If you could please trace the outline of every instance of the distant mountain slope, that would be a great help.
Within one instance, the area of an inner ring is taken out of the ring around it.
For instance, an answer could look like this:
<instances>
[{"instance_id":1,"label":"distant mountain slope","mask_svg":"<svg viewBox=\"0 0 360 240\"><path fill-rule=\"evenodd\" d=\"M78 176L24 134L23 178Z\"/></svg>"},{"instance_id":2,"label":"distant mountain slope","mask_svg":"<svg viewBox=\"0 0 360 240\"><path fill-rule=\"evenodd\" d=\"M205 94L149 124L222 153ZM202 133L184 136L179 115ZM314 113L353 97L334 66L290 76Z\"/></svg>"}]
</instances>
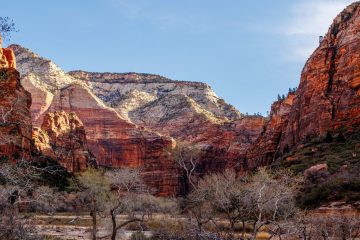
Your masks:
<instances>
[{"instance_id":1,"label":"distant mountain slope","mask_svg":"<svg viewBox=\"0 0 360 240\"><path fill-rule=\"evenodd\" d=\"M152 96L153 100L176 95L184 95L198 104L203 110L211 113L217 118L225 120L232 120L239 119L241 116L240 112L230 105L226 103L215 94L207 84L196 82L176 81L156 75L147 74L129 73L120 74L118 73L95 73L80 71L73 71L68 73L72 76L82 80L88 85L97 96L110 106L124 113L128 113L141 108L144 104L138 104L138 108L131 108L127 110L123 102L129 99L136 102L144 102L142 97L147 96ZM130 119L138 122L139 120L134 113ZM135 90L138 94L132 94Z\"/></svg>"}]
</instances>

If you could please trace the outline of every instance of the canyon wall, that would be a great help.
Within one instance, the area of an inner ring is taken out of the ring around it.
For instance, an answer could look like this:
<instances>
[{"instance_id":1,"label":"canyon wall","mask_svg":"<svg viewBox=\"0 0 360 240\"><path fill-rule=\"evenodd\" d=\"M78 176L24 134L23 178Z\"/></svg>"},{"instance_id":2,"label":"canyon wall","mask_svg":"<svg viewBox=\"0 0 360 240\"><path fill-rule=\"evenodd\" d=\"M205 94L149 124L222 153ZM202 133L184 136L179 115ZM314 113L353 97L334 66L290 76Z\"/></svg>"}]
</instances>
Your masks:
<instances>
[{"instance_id":1,"label":"canyon wall","mask_svg":"<svg viewBox=\"0 0 360 240\"><path fill-rule=\"evenodd\" d=\"M31 110L34 126L38 129L34 137L43 138L39 142L45 143L38 149L44 151L43 147L47 148L47 143L43 131L48 116L57 112L74 113L82 123L86 134L86 146L95 157L99 165L111 167L118 167L125 166L142 168L145 181L158 195L176 195L179 191L179 184L176 164L170 160L169 156L164 150L172 147L174 143L172 138L157 133L135 124L122 117L113 109L105 105L102 100L92 93L91 89L81 81L67 74L49 60L45 59L18 45L11 45L18 59L18 68L22 75L22 85L32 93L33 102ZM58 160L71 171L83 169L83 159L79 168L67 164L68 159ZM51 136L49 142L51 143Z\"/></svg>"},{"instance_id":2,"label":"canyon wall","mask_svg":"<svg viewBox=\"0 0 360 240\"><path fill-rule=\"evenodd\" d=\"M233 107L217 96L207 84L196 82L176 81L156 75L132 73L95 73L80 71L73 71L68 74L83 81L106 105L116 110L121 116L137 125L171 137L180 142L196 145L203 150L202 159L197 170L202 173L214 171L221 171L228 167L241 167L246 150L258 136L265 121L263 117L259 116L245 117Z\"/></svg>"},{"instance_id":3,"label":"canyon wall","mask_svg":"<svg viewBox=\"0 0 360 240\"><path fill-rule=\"evenodd\" d=\"M233 107L217 96L207 84L195 82L177 81L156 75L131 73L93 73L81 71L66 73L51 61L43 58L27 49L17 45L11 45L18 59L18 68L21 73L23 86L32 94L33 102L31 109L34 127L41 128L47 114L57 112L74 113L83 124L86 135L86 145L96 158L100 165L111 167L129 166L142 168L144 177L148 185L157 190L159 195L173 195L179 193L181 186L178 166L171 158L168 149L176 145L175 141L198 146L203 152L201 161L198 166L198 171L202 174L209 171L221 171L228 167L236 167L241 169L246 150L255 140L262 130L265 119L259 116L245 117ZM68 165L70 171L79 170ZM35 133L39 136L43 136L41 131Z\"/></svg>"},{"instance_id":4,"label":"canyon wall","mask_svg":"<svg viewBox=\"0 0 360 240\"><path fill-rule=\"evenodd\" d=\"M360 3L356 2L350 5L336 17L324 39L306 63L303 69L299 86L295 93L288 96L285 100L275 103L272 107L270 118L256 142L247 152L247 163L250 168L255 168L256 166L269 164L278 157L311 140L333 132L340 132L350 138L354 132L360 132L360 16Z\"/></svg>"},{"instance_id":5,"label":"canyon wall","mask_svg":"<svg viewBox=\"0 0 360 240\"><path fill-rule=\"evenodd\" d=\"M31 95L21 86L19 72L15 69L16 65L15 57L13 51L10 49L2 48L2 42L0 36L0 158L11 160L16 160L21 158L26 159L30 159L32 148L32 142L31 138L32 130L32 124L30 115Z\"/></svg>"}]
</instances>

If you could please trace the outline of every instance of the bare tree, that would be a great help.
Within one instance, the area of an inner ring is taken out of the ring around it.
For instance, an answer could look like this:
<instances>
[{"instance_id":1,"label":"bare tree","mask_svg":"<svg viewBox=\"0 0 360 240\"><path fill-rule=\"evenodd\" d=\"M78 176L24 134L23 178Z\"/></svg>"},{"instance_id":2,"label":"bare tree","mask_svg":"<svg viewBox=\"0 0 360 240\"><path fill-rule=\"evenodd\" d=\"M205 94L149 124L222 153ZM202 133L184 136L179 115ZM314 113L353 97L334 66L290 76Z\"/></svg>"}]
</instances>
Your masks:
<instances>
[{"instance_id":1,"label":"bare tree","mask_svg":"<svg viewBox=\"0 0 360 240\"><path fill-rule=\"evenodd\" d=\"M147 191L146 186L143 181L140 174L141 174L141 170L138 168L121 168L119 169L115 169L111 171L106 171L106 176L112 186L116 189L119 194L123 192L143 192Z\"/></svg>"},{"instance_id":2,"label":"bare tree","mask_svg":"<svg viewBox=\"0 0 360 240\"><path fill-rule=\"evenodd\" d=\"M263 168L260 168L258 173L251 177L251 179L246 187L249 191L248 197L249 197L250 202L255 203L249 216L249 220L251 220L253 224L253 228L252 239L255 240L260 229L264 226L272 225L276 227L280 227L282 226L278 223L292 218L296 212L295 199L299 185L302 179L295 176L289 171L282 171L275 174L271 174ZM281 229L275 232L281 233Z\"/></svg>"},{"instance_id":3,"label":"bare tree","mask_svg":"<svg viewBox=\"0 0 360 240\"><path fill-rule=\"evenodd\" d=\"M242 229L243 229L242 236L245 236L245 224L253 207L252 203L248 197L250 191L245 187L249 180L247 176L236 176L235 172L231 170L227 170L222 173L215 173L204 177L204 179L200 180L198 186L189 196L190 199L195 198L202 198L207 203L202 205L196 204L199 208L200 211L205 212L205 209L209 208L212 210L207 210L208 215L205 219L210 219L217 229L219 227L215 217L219 217L221 219L225 219L228 221L230 229L230 235L226 238L232 237L235 232L236 225L241 223Z\"/></svg>"},{"instance_id":4,"label":"bare tree","mask_svg":"<svg viewBox=\"0 0 360 240\"><path fill-rule=\"evenodd\" d=\"M13 113L14 109L18 103L19 101L19 96L18 94L15 100L14 100L10 106L6 109L4 106L0 106L0 113L1 119L1 123L4 124L8 123L8 119L11 114Z\"/></svg>"},{"instance_id":5,"label":"bare tree","mask_svg":"<svg viewBox=\"0 0 360 240\"><path fill-rule=\"evenodd\" d=\"M329 214L327 215L320 215L308 212L299 212L299 214L293 219L295 219L293 227L296 231L297 235L302 239L307 240L319 239L326 240L332 239L353 240L358 239L360 235L360 219L358 215L340 215L342 214L334 215Z\"/></svg>"},{"instance_id":6,"label":"bare tree","mask_svg":"<svg viewBox=\"0 0 360 240\"><path fill-rule=\"evenodd\" d=\"M261 229L266 226L275 235L280 236L284 232L282 228L287 219L292 219L296 211L295 200L295 196L298 184L297 178L287 171L283 171L273 175L268 172L264 169L260 169L258 173L251 175L237 176L232 170L227 170L222 173L215 173L204 177L199 183L196 189L188 195L188 199L193 202L195 207L188 211L197 220L200 231L202 231L202 224L210 221L216 225L214 218L227 219L232 237L236 234L236 225L241 224L242 228L241 238L245 240L245 229L247 225L252 224L251 239L255 239ZM212 209L205 212L206 207Z\"/></svg>"},{"instance_id":7,"label":"bare tree","mask_svg":"<svg viewBox=\"0 0 360 240\"><path fill-rule=\"evenodd\" d=\"M195 177L196 172L196 168L201 158L202 151L197 146L188 144L181 143L177 143L176 147L175 148L170 150L173 159L184 172L189 183L193 189L195 189L197 185L196 184L196 175Z\"/></svg>"},{"instance_id":8,"label":"bare tree","mask_svg":"<svg viewBox=\"0 0 360 240\"><path fill-rule=\"evenodd\" d=\"M146 187L141 178L139 169L131 168L120 168L106 173L107 178L111 184L114 189L116 189L116 193L113 195L112 202L110 209L110 213L112 225L112 230L111 239L115 240L117 235L118 231L127 225L134 222L140 222L144 220L138 218L132 214L134 207L134 203L138 200L135 193L141 193L146 191ZM117 223L116 216L119 214L123 214L128 213L131 217L126 221L120 224Z\"/></svg>"},{"instance_id":9,"label":"bare tree","mask_svg":"<svg viewBox=\"0 0 360 240\"><path fill-rule=\"evenodd\" d=\"M38 182L41 178L43 169L35 167L30 163L20 159L17 164L3 163L0 164L0 239L34 239L28 233L29 229L25 228L23 224L23 220L18 212L19 206L23 206L39 208L42 206L42 208L46 213L51 212L48 206L54 206L56 197L53 190L44 186L39 186Z\"/></svg>"},{"instance_id":10,"label":"bare tree","mask_svg":"<svg viewBox=\"0 0 360 240\"><path fill-rule=\"evenodd\" d=\"M90 216L92 217L92 239L95 240L97 239L98 223L97 217L100 212L104 212L106 210L106 206L110 199L110 185L105 177L103 172L92 168L91 168L86 171L80 174L78 178L80 185L80 190L81 190L78 194L79 199L82 205L87 208L90 212Z\"/></svg>"},{"instance_id":11,"label":"bare tree","mask_svg":"<svg viewBox=\"0 0 360 240\"><path fill-rule=\"evenodd\" d=\"M13 32L14 32L18 31L15 26L15 24L13 20L11 18L7 17L0 17L0 37L1 39L1 35L6 39L10 39L12 31Z\"/></svg>"}]
</instances>

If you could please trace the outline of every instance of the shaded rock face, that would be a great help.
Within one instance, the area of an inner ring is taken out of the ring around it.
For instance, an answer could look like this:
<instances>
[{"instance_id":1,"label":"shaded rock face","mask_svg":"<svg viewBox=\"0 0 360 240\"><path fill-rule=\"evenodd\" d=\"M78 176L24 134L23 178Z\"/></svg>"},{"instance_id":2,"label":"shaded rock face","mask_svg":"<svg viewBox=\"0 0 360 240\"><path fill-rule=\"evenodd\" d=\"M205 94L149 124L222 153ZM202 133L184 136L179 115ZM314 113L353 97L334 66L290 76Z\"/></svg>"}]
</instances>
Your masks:
<instances>
[{"instance_id":1,"label":"shaded rock face","mask_svg":"<svg viewBox=\"0 0 360 240\"><path fill-rule=\"evenodd\" d=\"M69 113L62 111L60 112L47 113L44 117L44 121L41 128L34 128L33 135L35 146L42 154L56 160L58 162L70 172L75 172L85 170L92 159L89 152L87 151L85 130L82 123L75 113Z\"/></svg>"},{"instance_id":2,"label":"shaded rock face","mask_svg":"<svg viewBox=\"0 0 360 240\"><path fill-rule=\"evenodd\" d=\"M30 113L31 97L29 93L21 86L19 73L15 70L16 64L14 54L11 49L5 49L1 48L1 36L0 38L0 157L11 160L15 160L21 158L30 159L32 148L31 134L32 130L32 126Z\"/></svg>"},{"instance_id":3,"label":"shaded rock face","mask_svg":"<svg viewBox=\"0 0 360 240\"><path fill-rule=\"evenodd\" d=\"M282 115L283 120L277 121L278 103L274 104L269 122L265 125L265 129L255 144L247 153L247 162L252 167L268 163L297 146L319 136L325 136L328 132L341 131L349 136L360 129L360 35L360 3L356 1L336 17L323 41L309 59L303 69L299 86L294 96L288 97L283 104L286 108Z\"/></svg>"}]
</instances>

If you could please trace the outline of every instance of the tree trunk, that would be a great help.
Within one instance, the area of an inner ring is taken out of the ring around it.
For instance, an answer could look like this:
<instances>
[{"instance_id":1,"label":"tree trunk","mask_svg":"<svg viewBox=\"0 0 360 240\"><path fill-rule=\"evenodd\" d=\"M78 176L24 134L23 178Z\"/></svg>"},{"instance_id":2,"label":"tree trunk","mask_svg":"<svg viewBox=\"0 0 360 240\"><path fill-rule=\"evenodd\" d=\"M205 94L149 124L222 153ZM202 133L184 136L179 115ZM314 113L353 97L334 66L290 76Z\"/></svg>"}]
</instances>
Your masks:
<instances>
[{"instance_id":1,"label":"tree trunk","mask_svg":"<svg viewBox=\"0 0 360 240\"><path fill-rule=\"evenodd\" d=\"M117 228L116 222L116 218L115 209L112 209L110 212L111 216L112 226L112 231L111 240L116 240L117 231L116 226Z\"/></svg>"},{"instance_id":2,"label":"tree trunk","mask_svg":"<svg viewBox=\"0 0 360 240\"><path fill-rule=\"evenodd\" d=\"M253 235L251 239L254 240L256 239L257 233L258 231L257 226L257 222L255 221L253 225Z\"/></svg>"},{"instance_id":3,"label":"tree trunk","mask_svg":"<svg viewBox=\"0 0 360 240\"><path fill-rule=\"evenodd\" d=\"M92 217L92 222L93 224L92 229L93 227L92 232L92 240L96 240L97 239L96 234L97 236L97 215L96 200L93 200L93 204Z\"/></svg>"},{"instance_id":4,"label":"tree trunk","mask_svg":"<svg viewBox=\"0 0 360 240\"><path fill-rule=\"evenodd\" d=\"M96 211L92 211L91 213L92 219L92 240L96 240L97 230L97 224Z\"/></svg>"},{"instance_id":5,"label":"tree trunk","mask_svg":"<svg viewBox=\"0 0 360 240\"><path fill-rule=\"evenodd\" d=\"M243 239L245 237L245 233L246 229L245 222L246 221L242 220L242 237Z\"/></svg>"}]
</instances>

